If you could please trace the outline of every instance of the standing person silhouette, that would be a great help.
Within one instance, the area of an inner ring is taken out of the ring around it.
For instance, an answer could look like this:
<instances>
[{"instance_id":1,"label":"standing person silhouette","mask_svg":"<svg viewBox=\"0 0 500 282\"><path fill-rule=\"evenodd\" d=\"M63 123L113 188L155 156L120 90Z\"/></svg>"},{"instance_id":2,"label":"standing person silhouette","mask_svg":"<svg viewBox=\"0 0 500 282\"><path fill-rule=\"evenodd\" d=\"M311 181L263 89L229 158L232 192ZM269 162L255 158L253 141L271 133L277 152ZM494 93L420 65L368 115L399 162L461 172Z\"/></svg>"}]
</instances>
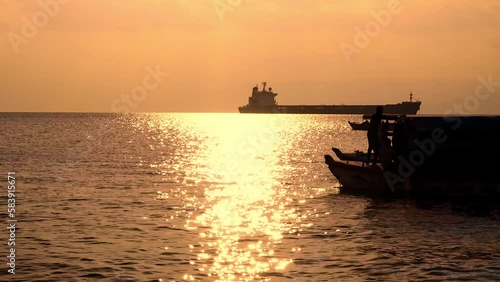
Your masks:
<instances>
[{"instance_id":1,"label":"standing person silhouette","mask_svg":"<svg viewBox=\"0 0 500 282\"><path fill-rule=\"evenodd\" d=\"M378 157L380 145L378 131L379 133L379 127L381 123L383 115L383 106L377 106L376 111L371 117L370 122L370 126L367 133L368 142L367 163L368 165L371 161L371 155L372 149L374 154L373 163L376 163Z\"/></svg>"}]
</instances>

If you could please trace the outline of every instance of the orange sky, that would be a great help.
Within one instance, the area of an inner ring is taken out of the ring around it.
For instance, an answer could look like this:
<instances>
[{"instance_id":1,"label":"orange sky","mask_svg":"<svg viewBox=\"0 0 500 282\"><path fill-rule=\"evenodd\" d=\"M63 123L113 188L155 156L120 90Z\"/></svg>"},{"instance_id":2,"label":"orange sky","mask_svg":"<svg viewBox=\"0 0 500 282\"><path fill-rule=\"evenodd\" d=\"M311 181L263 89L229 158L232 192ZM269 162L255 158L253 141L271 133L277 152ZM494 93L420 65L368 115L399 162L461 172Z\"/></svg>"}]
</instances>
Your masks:
<instances>
[{"instance_id":1,"label":"orange sky","mask_svg":"<svg viewBox=\"0 0 500 282\"><path fill-rule=\"evenodd\" d=\"M407 98L410 90L423 102L421 113L443 113L455 104L463 104L475 91L480 83L478 77L491 78L489 98L481 100L474 113L500 113L500 2L496 0L369 1L363 0L265 0L40 0L48 5L42 7L38 0L0 0L0 96L0 111L86 111L106 112L127 110L145 112L236 112L238 106L245 104L254 84L265 80L278 94L277 101L282 104L362 104L395 103ZM356 45L357 28L364 32L367 24L376 29L365 46ZM124 95L130 96L134 90L140 98L127 105L121 100ZM391 16L383 25L374 21L374 14ZM358 51L347 58L341 46L351 46ZM156 67L162 71L161 80L155 80L149 75Z\"/></svg>"}]
</instances>

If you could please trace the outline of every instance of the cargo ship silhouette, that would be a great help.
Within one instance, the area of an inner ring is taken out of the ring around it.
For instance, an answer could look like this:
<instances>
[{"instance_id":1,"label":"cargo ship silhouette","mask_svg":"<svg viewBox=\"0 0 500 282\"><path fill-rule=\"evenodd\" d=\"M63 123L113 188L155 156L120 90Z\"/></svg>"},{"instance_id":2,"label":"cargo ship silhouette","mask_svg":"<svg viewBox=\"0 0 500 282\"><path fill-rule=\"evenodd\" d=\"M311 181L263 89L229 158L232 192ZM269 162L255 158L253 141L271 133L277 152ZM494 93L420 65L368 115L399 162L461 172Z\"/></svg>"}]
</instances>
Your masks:
<instances>
[{"instance_id":1,"label":"cargo ship silhouette","mask_svg":"<svg viewBox=\"0 0 500 282\"><path fill-rule=\"evenodd\" d=\"M278 94L273 92L272 87L266 88L267 82L262 82L263 86L260 92L257 85L252 89L252 94L248 99L248 104L238 108L240 113L263 113L268 114L272 113L283 114L364 114L373 114L375 111L377 106L384 106L384 114L398 114L415 115L419 110L421 105L421 101L414 101L412 92L410 95L410 100L395 104L375 105L278 105L275 98Z\"/></svg>"}]
</instances>

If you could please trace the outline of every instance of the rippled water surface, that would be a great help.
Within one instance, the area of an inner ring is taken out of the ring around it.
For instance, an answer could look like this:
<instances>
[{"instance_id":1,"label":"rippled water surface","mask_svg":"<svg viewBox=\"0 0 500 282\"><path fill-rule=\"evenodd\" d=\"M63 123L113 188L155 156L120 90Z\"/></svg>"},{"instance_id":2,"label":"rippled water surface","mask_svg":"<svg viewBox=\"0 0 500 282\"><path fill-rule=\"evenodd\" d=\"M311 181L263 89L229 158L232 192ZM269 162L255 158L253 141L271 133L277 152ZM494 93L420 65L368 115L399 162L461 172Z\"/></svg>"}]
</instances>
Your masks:
<instances>
[{"instance_id":1,"label":"rippled water surface","mask_svg":"<svg viewBox=\"0 0 500 282\"><path fill-rule=\"evenodd\" d=\"M3 227L1 281L322 281L414 281L435 280L500 281L500 222L496 213L470 214L447 203L424 204L410 200L384 201L339 194L339 184L325 165L323 155L330 154L332 145L347 151L366 150L365 134L350 130L346 120L360 121L359 116L202 114L4 114L0 115L0 171L2 175L2 203L6 201L6 180L8 171L15 171L17 179L16 275L7 274L6 261L8 231ZM7 221L7 210L3 203L0 215Z\"/></svg>"}]
</instances>

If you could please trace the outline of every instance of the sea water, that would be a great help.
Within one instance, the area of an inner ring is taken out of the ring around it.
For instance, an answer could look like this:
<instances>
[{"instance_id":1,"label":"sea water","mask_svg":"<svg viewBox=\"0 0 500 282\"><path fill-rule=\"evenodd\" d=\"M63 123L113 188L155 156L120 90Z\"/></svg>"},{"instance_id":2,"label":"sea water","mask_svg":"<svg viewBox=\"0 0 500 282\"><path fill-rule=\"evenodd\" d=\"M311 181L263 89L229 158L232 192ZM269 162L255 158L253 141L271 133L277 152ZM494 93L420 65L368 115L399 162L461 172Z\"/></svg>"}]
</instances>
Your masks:
<instances>
[{"instance_id":1,"label":"sea water","mask_svg":"<svg viewBox=\"0 0 500 282\"><path fill-rule=\"evenodd\" d=\"M324 154L332 154L331 146L338 147L347 152L367 149L366 132L352 131L346 121L361 121L361 116L318 115L162 114L48 113L0 113L0 159L2 239L0 281L368 281L412 281L435 280L500 281L500 220L496 212L470 213L449 203L423 203L412 200L378 200L341 194L339 181L333 176L324 162ZM9 172L15 173L15 246L9 246L8 177ZM11 274L8 255L13 247L15 252L15 274Z\"/></svg>"}]
</instances>

